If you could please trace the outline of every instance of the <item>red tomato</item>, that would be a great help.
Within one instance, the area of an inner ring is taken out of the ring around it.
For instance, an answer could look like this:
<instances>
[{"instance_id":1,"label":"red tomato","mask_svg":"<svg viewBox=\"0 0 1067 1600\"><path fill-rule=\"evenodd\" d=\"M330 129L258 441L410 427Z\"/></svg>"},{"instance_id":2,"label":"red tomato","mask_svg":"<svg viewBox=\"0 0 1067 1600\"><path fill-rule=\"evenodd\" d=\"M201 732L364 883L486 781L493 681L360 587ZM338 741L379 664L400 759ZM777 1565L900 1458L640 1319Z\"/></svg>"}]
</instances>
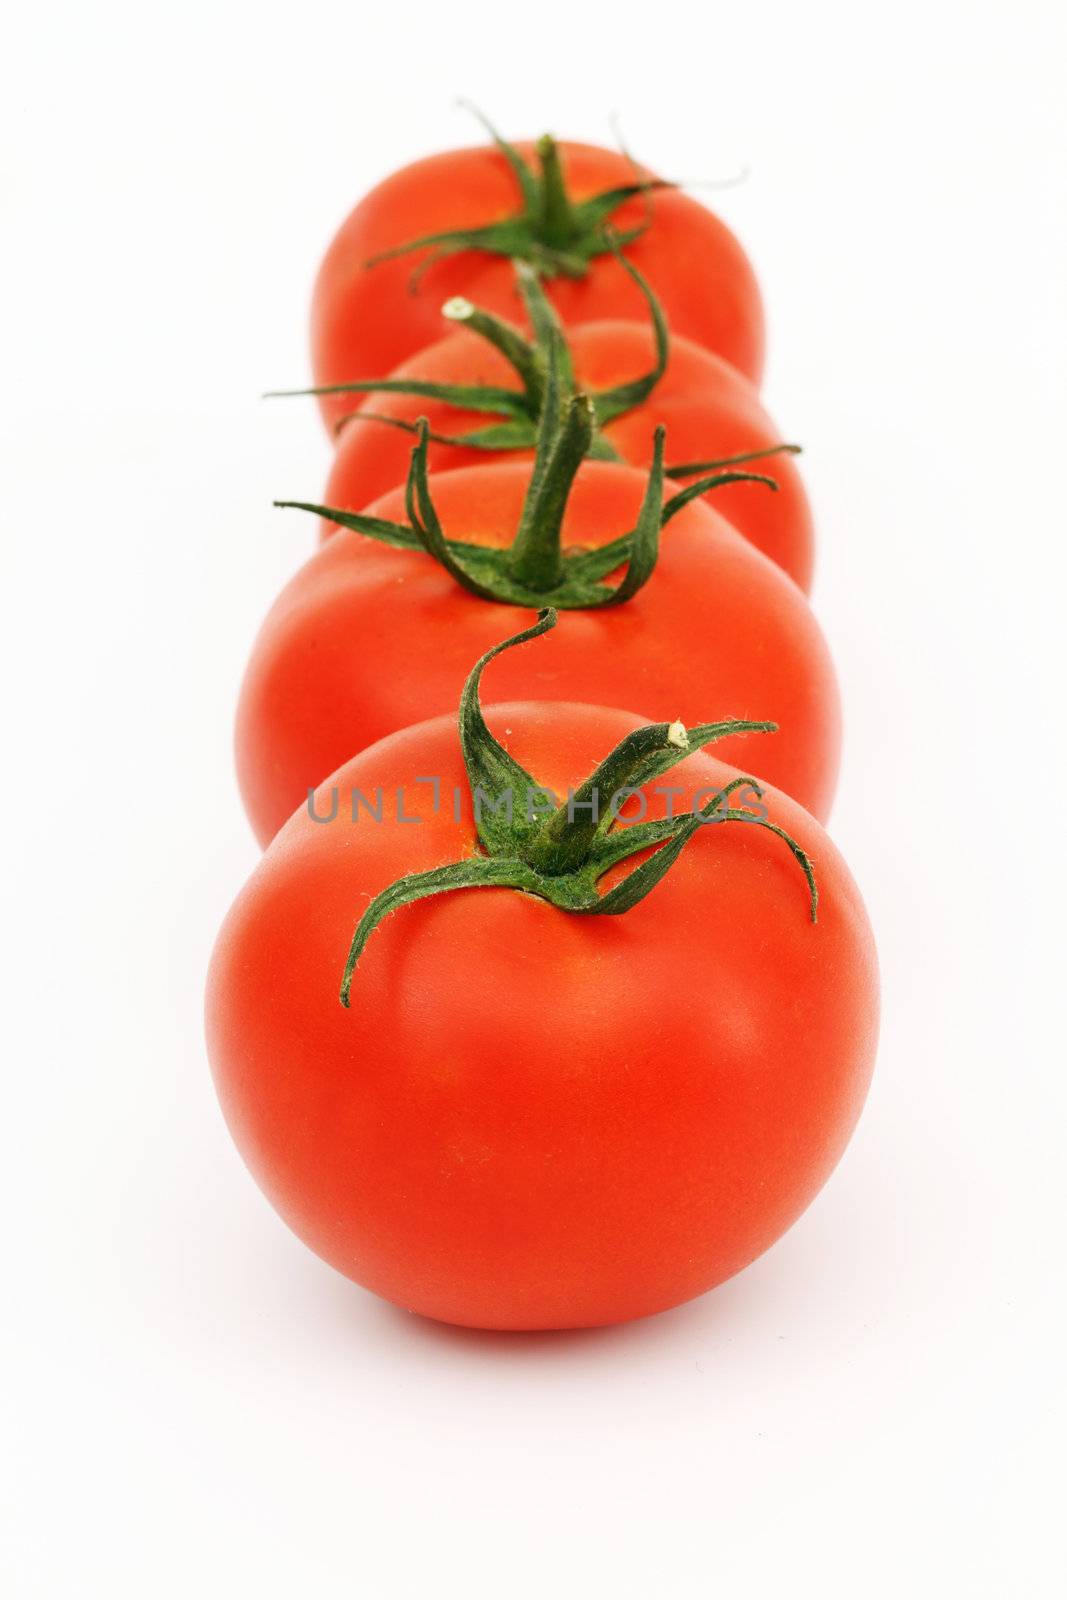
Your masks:
<instances>
[{"instance_id":1,"label":"red tomato","mask_svg":"<svg viewBox=\"0 0 1067 1600\"><path fill-rule=\"evenodd\" d=\"M699 720L710 704L721 715L773 719L783 730L756 750L731 740L720 749L724 760L747 764L821 818L828 814L836 779L840 739L838 694L830 656L813 614L795 583L699 499L685 506L663 532L659 563L649 582L626 604L572 612L568 627L546 642L531 667L501 661L492 680L500 698L574 699L578 688L589 701L629 709L665 706L684 722ZM286 587L267 618L252 652L238 707L236 750L241 791L257 837L265 843L327 774L373 740L454 707L471 660L526 610L488 602L464 590L425 552L386 548L346 529L324 544ZM446 536L497 549L513 544L532 475L529 463L501 463L461 469L430 478L430 488ZM632 467L585 460L580 466L562 520L562 543L568 551L603 546L635 526L651 480ZM404 520L404 491L396 489L368 509L375 517Z\"/></svg>"},{"instance_id":2,"label":"red tomato","mask_svg":"<svg viewBox=\"0 0 1067 1600\"><path fill-rule=\"evenodd\" d=\"M427 248L382 260L377 258L419 238L505 222L519 213L523 199L516 176L500 147L488 146L447 152L409 164L379 184L352 211L326 252L315 286L312 309L312 362L316 386L381 376L439 337L439 307L459 292L489 311L512 318L523 316L509 254L467 249L442 256ZM672 330L719 354L755 382L762 374L764 336L762 306L753 270L732 232L704 206L675 190L658 189L626 201L606 219L623 239L633 228L645 230L625 245L627 257L642 271L661 300ZM640 291L612 253L607 235L600 227L587 236L587 249L599 251L570 270L556 268L551 252L536 259L549 278L547 291L566 325L602 318L642 319L645 309ZM620 153L575 142L557 146L571 207L603 192L635 185L635 166ZM331 395L319 401L330 427L352 406L344 396ZM521 143L516 149L534 170L535 146Z\"/></svg>"},{"instance_id":3,"label":"red tomato","mask_svg":"<svg viewBox=\"0 0 1067 1600\"><path fill-rule=\"evenodd\" d=\"M624 460L646 469L651 464L655 426L667 424L668 466L773 449L783 437L766 412L753 385L722 359L686 339L673 337L666 371L648 400L603 426L601 432ZM761 465L777 481L780 493L773 495L757 484L739 483L708 491L709 502L745 537L788 572L806 593L810 588L814 555L813 519L801 476L790 454L776 454ZM328 505L358 511L406 479L411 443L406 432L369 421L350 421L342 426L324 497ZM568 342L577 387L590 394L608 390L649 371L655 364L655 335L648 325L606 320L570 328ZM516 388L516 374L503 355L474 333L458 331L419 352L389 376L394 379ZM484 428L494 418L423 396L376 392L364 401L360 410L410 423L424 415L435 434L453 436ZM430 441L429 458L433 472L495 459L528 458L532 451L487 454L481 448ZM323 536L327 538L337 525L323 522ZM359 396L348 401L355 410Z\"/></svg>"},{"instance_id":4,"label":"red tomato","mask_svg":"<svg viewBox=\"0 0 1067 1600\"><path fill-rule=\"evenodd\" d=\"M804 881L786 846L763 827L734 823L700 828L649 895L622 915L579 915L506 887L463 889L402 906L378 925L355 968L347 1011L337 991L354 927L372 899L402 876L481 860L454 712L393 734L348 762L315 797L322 823L301 807L271 846L225 922L211 963L206 1024L215 1082L231 1132L260 1186L294 1232L338 1270L400 1306L449 1322L498 1329L568 1328L623 1321L662 1310L704 1292L764 1252L809 1204L840 1157L864 1101L878 1028L876 957L861 898L837 852L812 818L779 792L765 792L767 812L816 861L820 915L813 926ZM563 797L641 720L623 711L585 705L520 702L489 710L489 727L538 782ZM733 780L734 769L700 752L673 771L675 815ZM574 614L558 629L593 669L601 653L592 618ZM679 709L664 665L642 691L665 714ZM382 822L349 819L355 794L382 801ZM556 678L562 637L535 647L554 661L535 686ZM668 799L646 784L649 817L665 816ZM350 538L340 534L317 560L334 562ZM388 673L367 641L364 671ZM601 881L600 893L628 875L629 861ZM459 616L447 633L476 648ZM535 664L534 651L517 653L519 678ZM702 712L716 710L720 697L706 683ZM515 683L502 660L492 690ZM497 639L508 617L488 606ZM419 662L408 662L404 682L419 681ZM568 673L570 693L587 681Z\"/></svg>"}]
</instances>

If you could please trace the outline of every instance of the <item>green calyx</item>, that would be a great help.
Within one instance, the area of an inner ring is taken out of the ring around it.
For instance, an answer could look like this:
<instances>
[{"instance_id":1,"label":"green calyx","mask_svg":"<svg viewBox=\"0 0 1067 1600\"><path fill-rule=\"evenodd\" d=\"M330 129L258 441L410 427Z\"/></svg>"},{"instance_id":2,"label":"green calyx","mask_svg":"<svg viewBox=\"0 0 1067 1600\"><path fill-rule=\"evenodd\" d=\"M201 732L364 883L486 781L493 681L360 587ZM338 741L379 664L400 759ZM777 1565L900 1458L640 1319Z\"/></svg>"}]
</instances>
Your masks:
<instances>
[{"instance_id":1,"label":"green calyx","mask_svg":"<svg viewBox=\"0 0 1067 1600\"><path fill-rule=\"evenodd\" d=\"M468 859L399 879L375 897L357 923L343 973L339 1000L348 1008L356 966L373 932L387 915L422 898L468 888L501 887L533 894L569 914L622 915L644 899L669 870L701 826L740 821L768 829L784 842L803 872L808 888L811 921L817 920L818 891L810 858L791 836L758 811L729 805L730 796L742 789L761 799L762 788L750 777L736 777L701 808L655 820L620 824L619 815L627 799L697 750L727 736L743 732L774 732L775 722L730 719L686 729L678 722L653 724L635 730L620 742L583 784L562 802L536 781L497 741L484 722L479 689L484 668L500 653L543 635L556 626L557 612L546 607L535 624L493 647L477 661L464 686L459 707L459 733L480 848ZM649 850L653 851L607 891L600 893L599 880L613 867Z\"/></svg>"},{"instance_id":2,"label":"green calyx","mask_svg":"<svg viewBox=\"0 0 1067 1600\"><path fill-rule=\"evenodd\" d=\"M518 529L510 548L490 548L445 536L433 502L428 471L429 428L424 418L418 421L406 488L406 524L313 503L278 501L275 506L307 511L392 547L422 551L437 561L463 587L482 599L533 608L549 603L559 609L587 609L626 602L648 581L656 566L661 531L684 506L707 490L740 481L758 482L775 491L778 486L771 477L732 469L711 472L663 501L665 429L656 429L653 460L641 510L633 530L598 548L562 549L562 523L574 477L590 449L598 421L592 399L565 387L561 374L560 342L554 335L549 344L546 377L536 435L533 468ZM621 568L624 576L614 585L602 581Z\"/></svg>"},{"instance_id":3,"label":"green calyx","mask_svg":"<svg viewBox=\"0 0 1067 1600\"><path fill-rule=\"evenodd\" d=\"M536 168L528 163L515 146L503 138L479 110L468 107L484 126L515 177L519 193L519 208L513 215L484 226L430 233L378 254L364 263L368 267L421 249L430 252L417 270L421 271L441 257L465 251L477 251L529 261L546 276L584 277L591 259L639 237L649 225L650 216L612 241L608 226L610 217L628 201L674 185L635 173L635 180L606 190L583 201L572 201L566 189L556 140L546 133L536 144Z\"/></svg>"},{"instance_id":4,"label":"green calyx","mask_svg":"<svg viewBox=\"0 0 1067 1600\"><path fill-rule=\"evenodd\" d=\"M453 297L441 308L445 319L483 338L504 356L516 373L520 388L408 379L361 380L300 390L272 391L269 398L311 395L395 393L430 399L463 410L484 413L500 419L481 428L460 434L431 433L432 440L491 452L535 448L554 360L559 404L564 404L577 393L571 354L561 322L544 291L537 273L526 261L515 262L517 286L530 323L530 338L507 320L474 305L462 296ZM655 360L650 370L613 388L589 395L595 423L587 453L593 458L619 461L619 454L600 431L604 425L647 400L663 376L669 357L669 334L661 306L643 275L620 254L618 260L646 300L655 341ZM379 422L415 432L414 424L360 408L338 419L335 432L354 422Z\"/></svg>"},{"instance_id":5,"label":"green calyx","mask_svg":"<svg viewBox=\"0 0 1067 1600\"><path fill-rule=\"evenodd\" d=\"M442 316L476 334L499 351L514 369L521 388L397 378L353 381L300 390L271 391L265 398L386 393L409 395L502 419L463 433L429 432L430 440L443 444L496 452L535 448L554 359L556 364L557 404L564 407L578 392L571 353L562 323L543 289L537 273L526 261L515 261L516 282L533 332L529 337L511 323L457 295L443 305ZM586 454L593 459L620 461L620 455L602 429L649 399L665 373L670 353L670 336L663 310L647 279L619 252L618 263L636 285L647 305L655 346L654 363L646 372L609 389L588 393L595 423ZM784 443L749 452L664 468L667 479L684 479L784 453L799 454L799 445ZM418 425L361 407L338 418L335 433L352 424L372 422L417 434Z\"/></svg>"}]
</instances>

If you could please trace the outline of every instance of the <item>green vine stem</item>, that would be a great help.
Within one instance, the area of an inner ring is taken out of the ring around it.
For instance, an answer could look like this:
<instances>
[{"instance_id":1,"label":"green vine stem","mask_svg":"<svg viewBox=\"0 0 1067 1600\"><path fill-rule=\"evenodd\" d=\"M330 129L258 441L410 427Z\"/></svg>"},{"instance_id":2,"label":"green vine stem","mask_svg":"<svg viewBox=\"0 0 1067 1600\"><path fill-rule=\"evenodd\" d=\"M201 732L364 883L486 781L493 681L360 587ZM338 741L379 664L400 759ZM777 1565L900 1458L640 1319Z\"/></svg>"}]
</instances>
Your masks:
<instances>
[{"instance_id":1,"label":"green vine stem","mask_svg":"<svg viewBox=\"0 0 1067 1600\"><path fill-rule=\"evenodd\" d=\"M699 810L646 823L619 824L616 802L718 739L742 732L776 732L776 723L729 719L686 730L680 722L648 724L625 737L577 790L545 816L537 811L547 792L492 735L482 713L480 690L484 670L500 653L538 638L556 626L557 612L545 607L534 624L491 648L475 663L462 692L459 710L459 736L473 809L479 851L466 860L403 877L378 894L358 919L343 970L339 1001L349 1008L356 966L372 934L386 916L426 897L480 887L501 887L532 894L571 914L621 915L643 900L666 874L699 829L710 822L742 822L766 828L785 843L806 879L811 921L817 921L818 891L810 857L786 831L757 812L725 803L742 787L761 799L763 791L754 779L738 775ZM608 891L600 893L599 881L610 868L650 849L654 850Z\"/></svg>"}]
</instances>

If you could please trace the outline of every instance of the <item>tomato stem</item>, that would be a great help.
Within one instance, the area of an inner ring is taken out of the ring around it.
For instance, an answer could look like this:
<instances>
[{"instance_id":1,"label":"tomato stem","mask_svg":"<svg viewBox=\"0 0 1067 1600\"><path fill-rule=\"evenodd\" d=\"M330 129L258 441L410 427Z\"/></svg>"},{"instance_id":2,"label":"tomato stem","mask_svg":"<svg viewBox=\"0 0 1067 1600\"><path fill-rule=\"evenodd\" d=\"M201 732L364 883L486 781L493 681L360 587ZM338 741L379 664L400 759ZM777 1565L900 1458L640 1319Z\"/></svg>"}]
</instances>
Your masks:
<instances>
[{"instance_id":1,"label":"tomato stem","mask_svg":"<svg viewBox=\"0 0 1067 1600\"><path fill-rule=\"evenodd\" d=\"M551 135L545 134L539 140L536 148L540 171L540 186L537 224L540 241L551 248L565 248L573 242L579 232L577 222L566 192L558 147Z\"/></svg>"},{"instance_id":2,"label":"tomato stem","mask_svg":"<svg viewBox=\"0 0 1067 1600\"><path fill-rule=\"evenodd\" d=\"M603 797L609 799L627 788L636 773L646 766L649 756L671 748L689 754L689 740L684 726L678 721L648 725L636 730L622 741L596 769L567 802L562 803L548 820L527 849L526 860L551 878L577 870L587 859L600 827L600 808Z\"/></svg>"},{"instance_id":3,"label":"tomato stem","mask_svg":"<svg viewBox=\"0 0 1067 1600\"><path fill-rule=\"evenodd\" d=\"M535 467L511 553L511 572L520 583L545 595L558 586L563 576L562 523L573 481L589 447L595 428L595 416L591 400L578 393L567 402L560 424L555 425L554 408L546 402L538 444L540 471ZM550 367L549 386L555 386L556 367Z\"/></svg>"}]
</instances>

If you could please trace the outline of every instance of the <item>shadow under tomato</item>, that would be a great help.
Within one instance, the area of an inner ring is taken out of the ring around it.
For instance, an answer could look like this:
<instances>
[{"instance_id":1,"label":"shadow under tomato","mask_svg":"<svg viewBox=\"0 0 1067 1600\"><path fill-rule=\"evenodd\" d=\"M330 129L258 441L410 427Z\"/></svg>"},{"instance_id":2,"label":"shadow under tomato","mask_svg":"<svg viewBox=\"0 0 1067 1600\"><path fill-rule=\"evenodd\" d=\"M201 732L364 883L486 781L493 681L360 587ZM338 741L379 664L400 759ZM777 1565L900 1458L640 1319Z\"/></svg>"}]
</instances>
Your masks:
<instances>
[{"instance_id":1,"label":"shadow under tomato","mask_svg":"<svg viewBox=\"0 0 1067 1600\"><path fill-rule=\"evenodd\" d=\"M391 1336L405 1335L410 1345L451 1352L459 1356L517 1362L549 1358L570 1360L592 1351L626 1353L682 1342L702 1332L722 1337L729 1324L747 1320L753 1289L761 1299L756 1281L759 1275L748 1270L698 1298L655 1314L626 1322L587 1328L518 1331L477 1329L441 1322L376 1299L373 1304L378 1317L390 1325Z\"/></svg>"}]
</instances>

